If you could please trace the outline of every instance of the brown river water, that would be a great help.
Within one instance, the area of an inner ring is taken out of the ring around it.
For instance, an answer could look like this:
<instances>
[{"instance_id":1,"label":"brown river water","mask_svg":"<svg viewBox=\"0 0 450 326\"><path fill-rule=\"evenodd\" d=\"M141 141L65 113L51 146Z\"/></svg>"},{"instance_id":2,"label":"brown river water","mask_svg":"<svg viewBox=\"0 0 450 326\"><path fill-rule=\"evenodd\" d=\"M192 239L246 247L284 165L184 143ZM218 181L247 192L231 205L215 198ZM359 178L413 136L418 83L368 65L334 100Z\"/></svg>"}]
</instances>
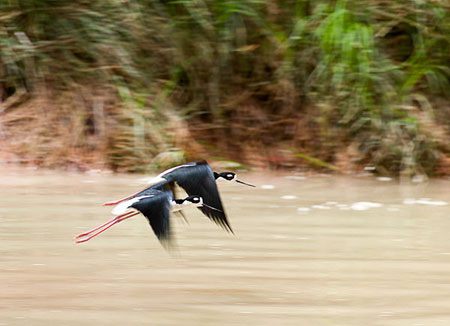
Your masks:
<instances>
[{"instance_id":1,"label":"brown river water","mask_svg":"<svg viewBox=\"0 0 450 326\"><path fill-rule=\"evenodd\" d=\"M229 183L220 184L221 195L235 235L228 234L206 218L195 208L187 209L188 225L175 216L173 224L178 249L169 253L159 244L143 216L137 216L115 226L91 241L75 246L72 237L111 218L110 208L100 206L105 201L120 198L142 188L146 184L137 175L78 174L12 169L2 169L0 184L0 325L260 325L419 325L450 326L450 181L442 180L404 184L371 176L345 177L320 175L243 173L241 179L256 184L257 189Z\"/></svg>"}]
</instances>

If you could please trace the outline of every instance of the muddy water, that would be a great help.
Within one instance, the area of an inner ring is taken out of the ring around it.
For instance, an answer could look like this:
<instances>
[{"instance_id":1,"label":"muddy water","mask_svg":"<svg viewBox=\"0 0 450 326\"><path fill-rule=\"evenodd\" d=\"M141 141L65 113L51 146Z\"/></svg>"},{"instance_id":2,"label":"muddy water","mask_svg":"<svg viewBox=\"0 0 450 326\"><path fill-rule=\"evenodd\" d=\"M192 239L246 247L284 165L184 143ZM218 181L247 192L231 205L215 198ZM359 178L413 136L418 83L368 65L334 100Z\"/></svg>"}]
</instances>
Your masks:
<instances>
[{"instance_id":1,"label":"muddy water","mask_svg":"<svg viewBox=\"0 0 450 326\"><path fill-rule=\"evenodd\" d=\"M98 204L123 196L142 187L138 176L124 176L60 174L22 170L2 170L0 184L0 325L301 325L450 325L450 181L440 181L411 185L400 185L394 181L365 177L348 178L320 176L243 174L242 179L259 185L256 189L222 183L223 200L236 235L227 234L193 209L188 210L189 225L177 220L174 224L178 250L170 254L163 250L143 217L135 217L112 228L97 238L80 245L73 245L73 236L110 218L109 209Z\"/></svg>"}]
</instances>

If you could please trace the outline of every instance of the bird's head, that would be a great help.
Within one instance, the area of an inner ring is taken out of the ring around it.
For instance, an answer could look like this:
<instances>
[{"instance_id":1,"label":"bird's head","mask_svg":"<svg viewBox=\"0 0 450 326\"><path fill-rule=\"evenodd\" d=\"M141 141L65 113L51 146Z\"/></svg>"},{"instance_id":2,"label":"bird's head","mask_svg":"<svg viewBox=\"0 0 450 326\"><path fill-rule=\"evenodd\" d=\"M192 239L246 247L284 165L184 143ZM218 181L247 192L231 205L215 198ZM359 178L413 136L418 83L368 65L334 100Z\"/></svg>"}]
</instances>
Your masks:
<instances>
[{"instance_id":1,"label":"bird's head","mask_svg":"<svg viewBox=\"0 0 450 326\"><path fill-rule=\"evenodd\" d=\"M181 201L183 201L182 205L192 205L196 207L206 207L212 210L218 211L222 212L222 210L216 208L209 205L205 204L203 198L200 196L195 195L187 197L186 198Z\"/></svg>"},{"instance_id":2,"label":"bird's head","mask_svg":"<svg viewBox=\"0 0 450 326\"><path fill-rule=\"evenodd\" d=\"M248 186L255 187L254 185L250 184L249 184L238 179L237 180L237 175L233 172L224 172L220 173L214 172L214 174L216 181L221 179L229 181L234 181Z\"/></svg>"},{"instance_id":3,"label":"bird's head","mask_svg":"<svg viewBox=\"0 0 450 326\"><path fill-rule=\"evenodd\" d=\"M216 180L221 179L228 180L226 181L231 181L235 180L237 176L236 175L234 172L223 172L221 173L216 173Z\"/></svg>"},{"instance_id":4,"label":"bird's head","mask_svg":"<svg viewBox=\"0 0 450 326\"><path fill-rule=\"evenodd\" d=\"M203 201L202 197L201 197L197 195L193 195L193 196L186 197L184 200L185 203L191 204L195 206L201 206L203 205Z\"/></svg>"}]
</instances>

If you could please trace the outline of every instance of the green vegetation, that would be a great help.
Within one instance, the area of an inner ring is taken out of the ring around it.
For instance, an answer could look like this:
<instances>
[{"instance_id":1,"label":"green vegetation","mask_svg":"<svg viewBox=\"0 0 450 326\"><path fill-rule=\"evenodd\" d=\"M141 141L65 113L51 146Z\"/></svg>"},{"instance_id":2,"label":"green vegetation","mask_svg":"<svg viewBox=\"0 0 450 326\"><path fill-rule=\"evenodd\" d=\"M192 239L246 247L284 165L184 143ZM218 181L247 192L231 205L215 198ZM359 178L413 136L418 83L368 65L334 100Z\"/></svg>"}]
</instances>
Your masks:
<instances>
[{"instance_id":1,"label":"green vegetation","mask_svg":"<svg viewBox=\"0 0 450 326\"><path fill-rule=\"evenodd\" d=\"M293 154L288 158L299 164L344 169L350 165L373 164L381 174L404 175L450 173L450 137L450 3L439 0L363 0L359 1L259 0L173 0L7 0L0 3L0 136L19 157L44 165L75 164L78 156L106 162L113 169L133 171L165 163L160 158L190 159L200 155L225 156L229 159L246 162L245 156L276 158L279 149Z\"/></svg>"}]
</instances>

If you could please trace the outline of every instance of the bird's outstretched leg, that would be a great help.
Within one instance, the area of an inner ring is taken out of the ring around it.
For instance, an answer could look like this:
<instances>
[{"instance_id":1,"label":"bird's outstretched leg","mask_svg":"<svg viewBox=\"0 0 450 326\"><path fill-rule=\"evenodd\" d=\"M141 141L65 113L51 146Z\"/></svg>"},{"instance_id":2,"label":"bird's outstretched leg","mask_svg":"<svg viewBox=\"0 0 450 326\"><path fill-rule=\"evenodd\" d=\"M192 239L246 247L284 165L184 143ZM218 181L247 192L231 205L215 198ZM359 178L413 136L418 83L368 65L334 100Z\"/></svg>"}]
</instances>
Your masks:
<instances>
[{"instance_id":1,"label":"bird's outstretched leg","mask_svg":"<svg viewBox=\"0 0 450 326\"><path fill-rule=\"evenodd\" d=\"M82 243L87 241L100 234L108 229L114 225L127 219L139 214L139 212L131 211L118 216L93 229L78 235L74 238L76 240L75 243ZM93 234L91 233L96 232Z\"/></svg>"},{"instance_id":2,"label":"bird's outstretched leg","mask_svg":"<svg viewBox=\"0 0 450 326\"><path fill-rule=\"evenodd\" d=\"M118 200L106 202L102 205L105 206L111 206L116 205L126 200L136 196L141 193L149 189L151 187L148 187L144 189L137 192L133 194Z\"/></svg>"}]
</instances>

